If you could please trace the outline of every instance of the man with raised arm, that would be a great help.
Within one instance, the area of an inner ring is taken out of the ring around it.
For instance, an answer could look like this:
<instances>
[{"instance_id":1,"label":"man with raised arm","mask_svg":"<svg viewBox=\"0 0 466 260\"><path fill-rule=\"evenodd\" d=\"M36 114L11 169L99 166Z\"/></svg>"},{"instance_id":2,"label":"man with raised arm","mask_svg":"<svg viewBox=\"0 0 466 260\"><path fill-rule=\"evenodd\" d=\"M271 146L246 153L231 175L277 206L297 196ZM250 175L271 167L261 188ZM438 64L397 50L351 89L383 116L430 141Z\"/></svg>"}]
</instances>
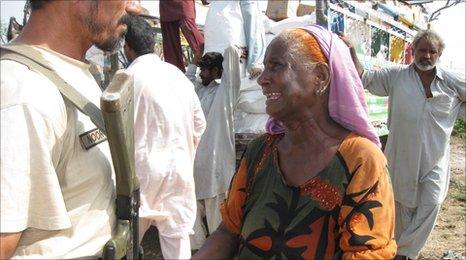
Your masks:
<instances>
[{"instance_id":1,"label":"man with raised arm","mask_svg":"<svg viewBox=\"0 0 466 260\"><path fill-rule=\"evenodd\" d=\"M455 120L459 117L465 117L466 86L464 76L457 75L439 66L438 61L445 47L444 42L438 34L430 29L419 32L415 37L412 44L414 56L414 62L408 66L396 66L382 69L378 71L365 71L358 59L354 49L346 38L342 38L350 48L350 52L364 86L371 94L389 97L389 116L388 121L389 133L385 151L388 161L394 192L396 204L396 230L395 235L398 247L396 259L416 259L434 227L441 205L447 194L450 173L449 164L449 143Z\"/></svg>"}]
</instances>

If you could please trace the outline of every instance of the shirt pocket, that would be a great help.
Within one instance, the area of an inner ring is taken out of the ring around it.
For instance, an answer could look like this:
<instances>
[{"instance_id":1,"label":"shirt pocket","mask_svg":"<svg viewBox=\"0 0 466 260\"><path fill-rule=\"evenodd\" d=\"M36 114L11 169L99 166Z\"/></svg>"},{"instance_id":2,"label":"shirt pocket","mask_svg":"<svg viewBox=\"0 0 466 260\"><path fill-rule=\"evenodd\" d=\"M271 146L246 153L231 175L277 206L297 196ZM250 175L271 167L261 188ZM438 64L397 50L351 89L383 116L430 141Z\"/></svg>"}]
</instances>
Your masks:
<instances>
[{"instance_id":1,"label":"shirt pocket","mask_svg":"<svg viewBox=\"0 0 466 260\"><path fill-rule=\"evenodd\" d=\"M450 114L454 101L454 97L452 97L444 93L439 93L441 94L435 95L429 100L431 105L431 110L434 116L442 117L442 118L446 117Z\"/></svg>"}]
</instances>

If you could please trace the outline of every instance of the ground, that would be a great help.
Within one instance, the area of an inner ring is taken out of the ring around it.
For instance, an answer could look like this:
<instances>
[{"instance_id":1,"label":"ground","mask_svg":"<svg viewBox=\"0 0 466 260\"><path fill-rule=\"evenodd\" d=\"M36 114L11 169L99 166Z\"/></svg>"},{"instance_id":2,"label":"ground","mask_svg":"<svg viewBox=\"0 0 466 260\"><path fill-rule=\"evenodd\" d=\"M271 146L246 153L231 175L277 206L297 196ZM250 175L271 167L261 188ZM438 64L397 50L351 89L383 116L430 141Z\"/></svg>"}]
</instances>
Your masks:
<instances>
[{"instance_id":1,"label":"ground","mask_svg":"<svg viewBox=\"0 0 466 260\"><path fill-rule=\"evenodd\" d=\"M451 174L450 186L447 198L443 204L435 227L424 248L421 252L420 259L465 259L466 255L466 178L465 172L466 158L466 140L456 137L452 137L451 148L451 158L450 160ZM453 258L443 257L443 254L450 250L449 256Z\"/></svg>"},{"instance_id":2,"label":"ground","mask_svg":"<svg viewBox=\"0 0 466 260\"><path fill-rule=\"evenodd\" d=\"M466 140L456 137L452 137L451 148L451 157L450 161L451 173L450 187L448 195L445 202L444 202L435 227L424 248L421 252L419 259L449 259L453 260L465 259L466 255L466 177L465 173L466 159ZM155 228L151 228L145 236L142 244L145 250L145 259L163 259L159 246L157 232ZM449 251L448 256L442 257Z\"/></svg>"}]
</instances>

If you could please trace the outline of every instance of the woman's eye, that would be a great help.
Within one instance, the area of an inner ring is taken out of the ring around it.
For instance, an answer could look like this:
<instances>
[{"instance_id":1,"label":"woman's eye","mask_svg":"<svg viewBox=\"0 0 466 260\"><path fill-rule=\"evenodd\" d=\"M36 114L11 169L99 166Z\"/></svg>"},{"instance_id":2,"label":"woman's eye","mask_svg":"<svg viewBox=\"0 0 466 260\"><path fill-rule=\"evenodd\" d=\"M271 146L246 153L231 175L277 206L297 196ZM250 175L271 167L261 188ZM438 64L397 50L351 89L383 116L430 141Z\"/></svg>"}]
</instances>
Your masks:
<instances>
[{"instance_id":1,"label":"woman's eye","mask_svg":"<svg viewBox=\"0 0 466 260\"><path fill-rule=\"evenodd\" d=\"M280 63L275 62L271 64L271 69L273 70L277 70L281 68L282 66L282 64Z\"/></svg>"}]
</instances>

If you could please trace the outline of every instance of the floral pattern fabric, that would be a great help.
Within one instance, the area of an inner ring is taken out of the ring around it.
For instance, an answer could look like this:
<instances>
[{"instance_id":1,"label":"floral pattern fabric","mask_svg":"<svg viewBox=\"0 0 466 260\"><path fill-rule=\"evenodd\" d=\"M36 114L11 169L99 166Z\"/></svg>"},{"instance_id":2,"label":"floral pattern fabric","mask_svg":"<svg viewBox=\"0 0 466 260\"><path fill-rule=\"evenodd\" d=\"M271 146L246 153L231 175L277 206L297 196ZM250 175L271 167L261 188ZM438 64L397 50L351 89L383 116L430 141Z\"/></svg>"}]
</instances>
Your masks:
<instances>
[{"instance_id":1,"label":"floral pattern fabric","mask_svg":"<svg viewBox=\"0 0 466 260\"><path fill-rule=\"evenodd\" d=\"M284 136L267 134L251 142L232 181L228 198L221 208L224 225L241 239L237 255L239 259L285 258L294 259L388 259L393 258L396 252L396 244L394 238L394 203L392 190L386 166L386 159L377 146L367 139L351 133L342 143L337 153L324 170L298 187L287 185L278 165L277 142Z\"/></svg>"}]
</instances>

